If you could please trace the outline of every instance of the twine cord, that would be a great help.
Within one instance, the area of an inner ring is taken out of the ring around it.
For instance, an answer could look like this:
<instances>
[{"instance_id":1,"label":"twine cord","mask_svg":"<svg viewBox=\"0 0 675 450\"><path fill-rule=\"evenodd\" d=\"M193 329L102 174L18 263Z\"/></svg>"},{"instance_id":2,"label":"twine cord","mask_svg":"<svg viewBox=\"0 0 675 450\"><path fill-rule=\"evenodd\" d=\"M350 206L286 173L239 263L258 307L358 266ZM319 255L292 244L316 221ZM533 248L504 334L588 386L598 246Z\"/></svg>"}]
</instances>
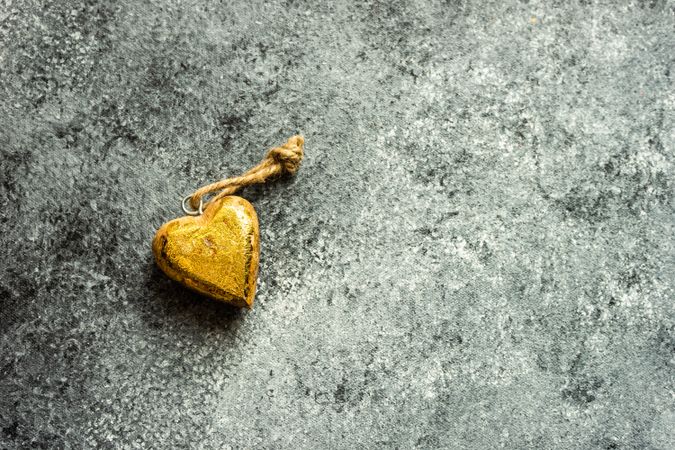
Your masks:
<instances>
[{"instance_id":1,"label":"twine cord","mask_svg":"<svg viewBox=\"0 0 675 450\"><path fill-rule=\"evenodd\" d=\"M194 192L190 199L190 206L195 209L199 208L200 202L205 195L218 192L215 196L208 200L207 204L233 194L244 187L256 184L262 184L276 177L287 174L292 175L296 173L303 158L303 150L304 140L302 136L297 135L290 138L284 145L270 149L264 159L257 165L240 176L229 178L203 186Z\"/></svg>"}]
</instances>

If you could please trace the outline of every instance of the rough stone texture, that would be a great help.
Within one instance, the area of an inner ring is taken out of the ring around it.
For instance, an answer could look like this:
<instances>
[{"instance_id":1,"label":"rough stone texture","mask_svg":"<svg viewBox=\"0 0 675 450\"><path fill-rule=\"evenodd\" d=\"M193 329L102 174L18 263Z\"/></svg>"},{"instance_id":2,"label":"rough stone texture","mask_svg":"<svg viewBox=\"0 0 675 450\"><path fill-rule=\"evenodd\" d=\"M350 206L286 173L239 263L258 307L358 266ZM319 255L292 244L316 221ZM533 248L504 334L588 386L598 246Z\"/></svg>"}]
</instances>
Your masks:
<instances>
[{"instance_id":1,"label":"rough stone texture","mask_svg":"<svg viewBox=\"0 0 675 450\"><path fill-rule=\"evenodd\" d=\"M286 2L5 0L0 7L0 448L77 448L385 448L529 448L672 449L675 445L675 357L673 177L675 96L672 79L675 5L672 1L496 1ZM178 215L180 198L202 184L243 171L296 131L306 135L306 160L297 178L243 192L256 206L261 221L262 259L256 308L240 313L181 289L153 267L150 243L157 226Z\"/></svg>"}]
</instances>

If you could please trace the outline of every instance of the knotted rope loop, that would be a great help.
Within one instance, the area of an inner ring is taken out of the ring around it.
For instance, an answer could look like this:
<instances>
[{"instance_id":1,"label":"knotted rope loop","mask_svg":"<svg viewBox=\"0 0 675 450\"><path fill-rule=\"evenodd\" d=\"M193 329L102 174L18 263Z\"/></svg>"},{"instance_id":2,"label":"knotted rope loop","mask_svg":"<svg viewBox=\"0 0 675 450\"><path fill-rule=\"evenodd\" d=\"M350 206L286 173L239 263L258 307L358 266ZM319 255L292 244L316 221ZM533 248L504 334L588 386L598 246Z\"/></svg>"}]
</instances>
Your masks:
<instances>
[{"instance_id":1,"label":"knotted rope loop","mask_svg":"<svg viewBox=\"0 0 675 450\"><path fill-rule=\"evenodd\" d=\"M267 155L267 158L273 160L278 164L282 166L284 172L293 176L298 170L303 157L303 153L302 144L288 148L286 146L280 147L276 147L270 150Z\"/></svg>"},{"instance_id":2,"label":"knotted rope loop","mask_svg":"<svg viewBox=\"0 0 675 450\"><path fill-rule=\"evenodd\" d=\"M270 149L265 157L259 164L252 168L241 176L229 178L204 186L193 193L190 197L189 204L195 210L199 210L206 205L221 198L235 193L242 188L255 184L262 184L275 177L286 174L292 175L296 173L303 158L304 137L297 135L290 138L284 145ZM205 203L203 197L214 192L219 192Z\"/></svg>"}]
</instances>

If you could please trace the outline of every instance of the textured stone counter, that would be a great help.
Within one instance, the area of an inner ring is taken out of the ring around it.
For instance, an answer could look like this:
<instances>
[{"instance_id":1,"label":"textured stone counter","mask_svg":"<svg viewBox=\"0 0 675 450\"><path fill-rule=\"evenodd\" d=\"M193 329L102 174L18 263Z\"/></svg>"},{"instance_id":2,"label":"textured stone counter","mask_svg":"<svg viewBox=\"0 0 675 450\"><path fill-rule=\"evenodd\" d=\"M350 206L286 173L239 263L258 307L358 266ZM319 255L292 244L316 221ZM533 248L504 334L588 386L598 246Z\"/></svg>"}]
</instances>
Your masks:
<instances>
[{"instance_id":1,"label":"textured stone counter","mask_svg":"<svg viewBox=\"0 0 675 450\"><path fill-rule=\"evenodd\" d=\"M675 447L673 386L675 348L673 190L673 1L562 2L556 7L538 1L249 2L18 1L0 7L0 448L449 448L666 449ZM296 132L306 136L306 157L297 177L242 192L255 207L260 221L261 261L255 308L241 312L199 297L166 278L152 263L151 240L160 224L180 214L180 198L207 183L242 172Z\"/></svg>"}]
</instances>

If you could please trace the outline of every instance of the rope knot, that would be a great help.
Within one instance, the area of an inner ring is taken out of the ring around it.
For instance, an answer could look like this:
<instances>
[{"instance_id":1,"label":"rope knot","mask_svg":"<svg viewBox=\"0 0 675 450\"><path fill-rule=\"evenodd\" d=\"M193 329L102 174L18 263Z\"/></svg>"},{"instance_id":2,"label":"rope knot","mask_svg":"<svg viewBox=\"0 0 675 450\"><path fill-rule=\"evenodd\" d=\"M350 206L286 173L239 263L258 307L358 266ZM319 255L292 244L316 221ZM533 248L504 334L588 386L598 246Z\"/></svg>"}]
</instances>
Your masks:
<instances>
[{"instance_id":1,"label":"rope knot","mask_svg":"<svg viewBox=\"0 0 675 450\"><path fill-rule=\"evenodd\" d=\"M291 175L295 174L299 168L301 162L303 158L303 152L304 138L301 136L294 136L287 141L283 146L273 148L267 153L267 158L274 160L281 168L283 173L287 173Z\"/></svg>"},{"instance_id":2,"label":"rope knot","mask_svg":"<svg viewBox=\"0 0 675 450\"><path fill-rule=\"evenodd\" d=\"M191 207L195 210L201 212L203 196L217 191L221 191L205 203L208 204L225 196L233 194L242 188L250 185L263 183L280 175L288 174L294 175L297 171L303 158L304 137L297 135L292 137L283 145L279 147L272 148L258 165L252 168L241 176L229 178L204 186L193 193L189 198Z\"/></svg>"}]
</instances>

